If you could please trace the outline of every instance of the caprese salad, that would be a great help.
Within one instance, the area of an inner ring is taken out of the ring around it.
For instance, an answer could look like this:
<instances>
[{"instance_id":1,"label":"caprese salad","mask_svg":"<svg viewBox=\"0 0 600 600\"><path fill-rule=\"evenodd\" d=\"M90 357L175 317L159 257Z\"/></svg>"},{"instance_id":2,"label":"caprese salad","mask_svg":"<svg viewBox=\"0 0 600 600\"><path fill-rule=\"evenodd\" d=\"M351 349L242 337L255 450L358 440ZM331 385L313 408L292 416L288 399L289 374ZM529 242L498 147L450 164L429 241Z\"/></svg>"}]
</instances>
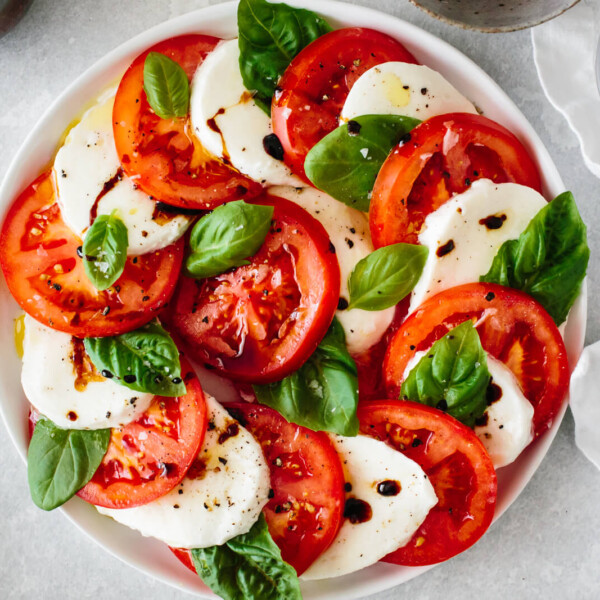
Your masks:
<instances>
[{"instance_id":1,"label":"caprese salad","mask_svg":"<svg viewBox=\"0 0 600 600\"><path fill-rule=\"evenodd\" d=\"M222 598L301 598L299 581L337 577L382 561L411 566L429 565L451 558L477 541L493 520L497 491L496 470L513 462L534 438L545 433L565 400L570 372L560 328L579 293L589 257L585 228L570 192L544 199L537 167L516 135L481 114L463 94L385 33L358 27L336 29L314 12L264 0L240 0L237 39L223 40L200 32L164 40L136 57L115 88L106 89L70 129L50 166L13 201L1 229L0 262L10 292L26 314L17 321L23 388L31 407L28 476L33 502L51 511L77 495L120 523L161 541ZM205 393L194 364L234 383L238 399L232 403Z\"/></svg>"}]
</instances>

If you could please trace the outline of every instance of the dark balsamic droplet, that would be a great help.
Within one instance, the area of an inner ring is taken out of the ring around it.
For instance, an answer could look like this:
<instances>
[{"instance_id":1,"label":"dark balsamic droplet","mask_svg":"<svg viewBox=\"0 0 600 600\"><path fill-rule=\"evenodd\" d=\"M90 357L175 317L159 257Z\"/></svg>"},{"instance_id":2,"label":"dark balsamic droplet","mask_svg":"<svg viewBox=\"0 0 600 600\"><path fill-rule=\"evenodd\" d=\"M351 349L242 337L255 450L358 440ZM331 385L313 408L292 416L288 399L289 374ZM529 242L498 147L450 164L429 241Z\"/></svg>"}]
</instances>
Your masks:
<instances>
[{"instance_id":1,"label":"dark balsamic droplet","mask_svg":"<svg viewBox=\"0 0 600 600\"><path fill-rule=\"evenodd\" d=\"M113 378L114 377L113 373L108 370L104 369L101 371L101 375L106 378L109 379Z\"/></svg>"},{"instance_id":2,"label":"dark balsamic droplet","mask_svg":"<svg viewBox=\"0 0 600 600\"><path fill-rule=\"evenodd\" d=\"M345 298L341 297L340 297L338 301L338 310L344 310L348 308L349 304L347 300Z\"/></svg>"},{"instance_id":3,"label":"dark balsamic droplet","mask_svg":"<svg viewBox=\"0 0 600 600\"><path fill-rule=\"evenodd\" d=\"M449 240L447 243L441 246L437 249L436 254L438 257L442 257L448 254L454 249L455 245L453 240Z\"/></svg>"},{"instance_id":4,"label":"dark balsamic droplet","mask_svg":"<svg viewBox=\"0 0 600 600\"><path fill-rule=\"evenodd\" d=\"M346 482L344 485L344 491L348 493L352 491L352 485L350 482Z\"/></svg>"},{"instance_id":5,"label":"dark balsamic droplet","mask_svg":"<svg viewBox=\"0 0 600 600\"><path fill-rule=\"evenodd\" d=\"M349 136L356 136L360 133L361 127L360 123L356 122L358 121L351 120L347 122L347 128Z\"/></svg>"},{"instance_id":6,"label":"dark balsamic droplet","mask_svg":"<svg viewBox=\"0 0 600 600\"><path fill-rule=\"evenodd\" d=\"M402 488L400 482L393 480L387 480L380 482L377 486L377 491L379 495L386 496L395 496L399 494Z\"/></svg>"},{"instance_id":7,"label":"dark balsamic droplet","mask_svg":"<svg viewBox=\"0 0 600 600\"><path fill-rule=\"evenodd\" d=\"M265 152L277 160L282 161L284 158L284 150L282 145L279 139L276 134L273 133L268 135L263 138L263 147Z\"/></svg>"},{"instance_id":8,"label":"dark balsamic droplet","mask_svg":"<svg viewBox=\"0 0 600 600\"><path fill-rule=\"evenodd\" d=\"M129 374L131 375L125 375L123 378L124 382L127 383L132 384L130 383L135 383L137 379L135 375Z\"/></svg>"},{"instance_id":9,"label":"dark balsamic droplet","mask_svg":"<svg viewBox=\"0 0 600 600\"><path fill-rule=\"evenodd\" d=\"M484 300L491 301L495 298L495 294L491 291L487 293Z\"/></svg>"},{"instance_id":10,"label":"dark balsamic droplet","mask_svg":"<svg viewBox=\"0 0 600 600\"><path fill-rule=\"evenodd\" d=\"M79 258L83 258L83 248L81 245L77 247L76 251Z\"/></svg>"},{"instance_id":11,"label":"dark balsamic droplet","mask_svg":"<svg viewBox=\"0 0 600 600\"><path fill-rule=\"evenodd\" d=\"M370 505L363 500L355 498L348 498L345 503L343 516L348 519L353 524L363 523L369 521L372 517L372 509Z\"/></svg>"},{"instance_id":12,"label":"dark balsamic droplet","mask_svg":"<svg viewBox=\"0 0 600 600\"><path fill-rule=\"evenodd\" d=\"M496 384L495 384L491 378L486 391L486 401L488 406L499 400L502 396L502 388Z\"/></svg>"},{"instance_id":13,"label":"dark balsamic droplet","mask_svg":"<svg viewBox=\"0 0 600 600\"><path fill-rule=\"evenodd\" d=\"M172 379L172 383L176 385L180 384L182 381L181 377L176 377Z\"/></svg>"},{"instance_id":14,"label":"dark balsamic droplet","mask_svg":"<svg viewBox=\"0 0 600 600\"><path fill-rule=\"evenodd\" d=\"M489 216L479 220L479 224L483 225L489 230L496 230L501 228L504 222L508 218L504 213L500 215L489 215Z\"/></svg>"}]
</instances>

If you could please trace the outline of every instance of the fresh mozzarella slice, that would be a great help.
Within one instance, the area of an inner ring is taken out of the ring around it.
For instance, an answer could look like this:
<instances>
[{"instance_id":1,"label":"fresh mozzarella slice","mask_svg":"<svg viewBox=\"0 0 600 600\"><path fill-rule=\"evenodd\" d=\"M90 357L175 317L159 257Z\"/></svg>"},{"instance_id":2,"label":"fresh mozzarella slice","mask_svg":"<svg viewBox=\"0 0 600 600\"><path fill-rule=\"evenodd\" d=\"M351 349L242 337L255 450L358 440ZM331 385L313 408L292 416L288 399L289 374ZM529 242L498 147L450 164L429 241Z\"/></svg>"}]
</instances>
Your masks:
<instances>
[{"instance_id":1,"label":"fresh mozzarella slice","mask_svg":"<svg viewBox=\"0 0 600 600\"><path fill-rule=\"evenodd\" d=\"M488 354L487 360L488 368L492 377L492 384L496 399L486 410L483 417L484 424L475 427L474 431L482 442L491 458L495 468L499 468L513 462L533 439L533 428L532 424L534 412L532 404L525 398L515 377L508 367Z\"/></svg>"},{"instance_id":2,"label":"fresh mozzarella slice","mask_svg":"<svg viewBox=\"0 0 600 600\"><path fill-rule=\"evenodd\" d=\"M358 116L368 114L388 114L403 115L423 120L438 115L453 112L477 113L475 106L455 89L442 75L425 66L399 62L387 62L371 68L367 71L355 82L346 99L341 115L341 121L345 122Z\"/></svg>"},{"instance_id":3,"label":"fresh mozzarella slice","mask_svg":"<svg viewBox=\"0 0 600 600\"><path fill-rule=\"evenodd\" d=\"M354 438L330 435L345 469L346 480L352 487L346 498L345 519L339 532L332 544L303 574L301 578L311 580L340 576L367 567L408 542L438 500L429 479L419 465L383 442L361 435Z\"/></svg>"},{"instance_id":4,"label":"fresh mozzarella slice","mask_svg":"<svg viewBox=\"0 0 600 600\"><path fill-rule=\"evenodd\" d=\"M71 129L63 145L57 153L54 164L58 201L63 219L73 232L83 238L95 215L110 214L115 210L128 228L128 255L139 255L149 253L169 245L181 237L191 222L192 217L181 215L169 215L156 211L156 203L137 187L134 180L122 174L113 136L112 117L115 91L114 88L101 97L98 103L86 112L79 123Z\"/></svg>"},{"instance_id":5,"label":"fresh mozzarella slice","mask_svg":"<svg viewBox=\"0 0 600 600\"><path fill-rule=\"evenodd\" d=\"M204 147L213 154L228 161L241 172L264 184L281 185L304 185L299 179L293 175L284 163L266 152L264 141L265 137L273 134L270 117L253 101L252 94L244 88L239 66L239 53L238 40L234 39L221 43L209 54L196 71L191 85L190 114L194 132Z\"/></svg>"},{"instance_id":6,"label":"fresh mozzarella slice","mask_svg":"<svg viewBox=\"0 0 600 600\"><path fill-rule=\"evenodd\" d=\"M27 398L36 409L60 427L70 429L101 429L124 425L138 418L151 404L154 395L134 391L98 374L84 349L83 341L62 332L55 331L26 315L24 321L22 384Z\"/></svg>"},{"instance_id":7,"label":"fresh mozzarella slice","mask_svg":"<svg viewBox=\"0 0 600 600\"><path fill-rule=\"evenodd\" d=\"M260 446L248 431L239 425L213 397L206 395L209 423L201 451L182 482L167 494L145 505L126 509L110 509L97 507L98 511L133 529L139 530L143 535L157 538L171 546L190 549L221 545L236 536L248 532L259 516L262 509L267 502L270 485L270 474Z\"/></svg>"},{"instance_id":8,"label":"fresh mozzarella slice","mask_svg":"<svg viewBox=\"0 0 600 600\"><path fill-rule=\"evenodd\" d=\"M514 461L533 439L533 420L534 410L532 405L524 396L516 378L509 368L489 354L487 354L487 365L492 379L493 401L486 409L481 419L482 424L474 426L474 431L483 444L491 458L495 469L507 465ZM411 371L428 352L419 350L411 359L406 366L403 379L406 379Z\"/></svg>"},{"instance_id":9,"label":"fresh mozzarella slice","mask_svg":"<svg viewBox=\"0 0 600 600\"><path fill-rule=\"evenodd\" d=\"M311 188L271 187L268 193L291 200L306 210L321 223L327 232L335 249L339 264L341 277L340 296L345 300L349 300L348 279L356 264L374 250L370 236L368 219L365 214L338 201L318 190ZM360 354L378 342L393 320L395 310L393 307L382 311L365 311L360 309L338 310L336 315L344 329L348 350L353 354Z\"/></svg>"},{"instance_id":10,"label":"fresh mozzarella slice","mask_svg":"<svg viewBox=\"0 0 600 600\"><path fill-rule=\"evenodd\" d=\"M500 246L507 240L516 239L546 202L540 194L531 188L511 183L494 184L491 180L476 180L465 193L457 195L426 217L423 231L419 234L419 242L428 248L429 253L421 278L413 290L409 312L413 312L421 303L431 296L446 289L465 283L478 281L480 276L487 273Z\"/></svg>"}]
</instances>

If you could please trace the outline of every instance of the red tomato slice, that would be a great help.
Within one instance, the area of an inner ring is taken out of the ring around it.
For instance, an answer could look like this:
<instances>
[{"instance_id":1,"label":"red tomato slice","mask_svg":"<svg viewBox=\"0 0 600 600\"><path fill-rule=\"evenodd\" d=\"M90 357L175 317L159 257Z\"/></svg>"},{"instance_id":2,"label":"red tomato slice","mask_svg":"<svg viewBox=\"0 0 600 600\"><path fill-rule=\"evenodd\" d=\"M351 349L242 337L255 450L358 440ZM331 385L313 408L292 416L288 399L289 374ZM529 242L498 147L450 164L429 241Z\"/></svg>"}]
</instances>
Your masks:
<instances>
[{"instance_id":1,"label":"red tomato slice","mask_svg":"<svg viewBox=\"0 0 600 600\"><path fill-rule=\"evenodd\" d=\"M221 373L231 378L252 383L262 383L279 380L299 368L314 351L328 329L337 307L340 285L339 268L335 252L322 225L298 205L278 197L267 196L254 203L275 205L271 229L258 253L249 259L251 264L232 269L221 275L202 280L182 277L168 310L163 319L197 359L216 368Z\"/></svg>"},{"instance_id":2,"label":"red tomato slice","mask_svg":"<svg viewBox=\"0 0 600 600\"><path fill-rule=\"evenodd\" d=\"M200 35L185 35L160 42L137 57L123 76L116 95L113 113L113 128L116 147L123 168L127 175L136 177L136 181L143 190L156 199L166 203L187 208L210 209L226 201L249 198L262 192L261 186L226 163L209 154L192 133L193 129L188 117L182 118L162 119L155 114L150 107L143 89L143 72L145 58L149 52L158 52L166 55L180 65L191 80L198 66L220 40L212 36Z\"/></svg>"},{"instance_id":3,"label":"red tomato slice","mask_svg":"<svg viewBox=\"0 0 600 600\"><path fill-rule=\"evenodd\" d=\"M495 509L497 488L495 470L485 449L473 431L445 413L427 406L412 402L387 400L361 403L358 410L361 433L383 441L419 464L428 476L439 500L408 544L385 557L384 561L402 565L415 566L429 565L446 560L467 549L479 539L491 524Z\"/></svg>"},{"instance_id":4,"label":"red tomato slice","mask_svg":"<svg viewBox=\"0 0 600 600\"><path fill-rule=\"evenodd\" d=\"M321 139L339 125L339 116L348 93L358 77L373 66L390 61L417 63L416 59L397 41L386 34L370 29L355 27L336 30L322 36L302 50L291 62L281 79L272 103L273 130L280 140L284 149L284 161L294 172L308 182L304 170L304 160L309 150Z\"/></svg>"},{"instance_id":5,"label":"red tomato slice","mask_svg":"<svg viewBox=\"0 0 600 600\"><path fill-rule=\"evenodd\" d=\"M512 182L528 186L541 192L541 181L535 164L520 141L504 127L483 116L463 113L451 113L434 117L424 122L411 131L410 140L397 147L388 157L381 168L374 187L370 208L370 226L373 242L376 248L399 242L418 243L418 236L426 216L446 202L453 194L465 191L475 179L487 178L497 183Z\"/></svg>"},{"instance_id":6,"label":"red tomato slice","mask_svg":"<svg viewBox=\"0 0 600 600\"><path fill-rule=\"evenodd\" d=\"M181 266L184 244L183 240L161 250L138 257L129 257L122 275L111 288L99 292L86 277L82 260L77 251L82 242L63 222L55 197L51 171L39 177L21 193L9 210L0 233L0 263L11 294L25 311L40 322L53 328L80 337L104 336L115 335L132 330L152 320L158 310L164 306L173 292Z\"/></svg>"},{"instance_id":7,"label":"red tomato slice","mask_svg":"<svg viewBox=\"0 0 600 600\"><path fill-rule=\"evenodd\" d=\"M78 492L78 496L92 504L110 508L128 508L145 504L167 493L179 483L196 457L203 440L207 425L207 411L204 395L197 377L187 361L181 360L181 372L188 391L185 396L175 398L156 396L151 406L138 420L120 428L113 428L108 450L98 469L88 484Z\"/></svg>"},{"instance_id":8,"label":"red tomato slice","mask_svg":"<svg viewBox=\"0 0 600 600\"><path fill-rule=\"evenodd\" d=\"M416 352L425 351L452 328L469 319L475 321L483 348L493 356L507 365L515 375L525 396L535 408L533 420L535 435L539 435L548 429L566 396L569 380L569 372L566 349L559 331L551 318L537 302L522 292L494 284L482 283L472 283L449 289L428 299L406 319L390 343L384 362L384 373L389 397L399 397L406 365Z\"/></svg>"}]
</instances>

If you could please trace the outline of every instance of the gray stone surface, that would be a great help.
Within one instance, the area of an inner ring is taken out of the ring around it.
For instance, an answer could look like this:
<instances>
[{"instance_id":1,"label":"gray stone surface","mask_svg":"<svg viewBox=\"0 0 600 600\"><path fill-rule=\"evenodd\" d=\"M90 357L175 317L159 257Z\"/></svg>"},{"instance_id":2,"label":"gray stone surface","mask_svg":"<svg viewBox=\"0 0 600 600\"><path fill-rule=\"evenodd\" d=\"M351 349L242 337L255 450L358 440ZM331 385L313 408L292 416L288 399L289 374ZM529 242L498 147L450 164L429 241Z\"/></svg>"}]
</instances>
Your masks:
<instances>
[{"instance_id":1,"label":"gray stone surface","mask_svg":"<svg viewBox=\"0 0 600 600\"><path fill-rule=\"evenodd\" d=\"M403 586L371 597L378 600L397 598L445 599L565 598L592 599L600 597L600 473L575 449L572 418L568 412L553 446L531 482L511 508L474 548ZM218 2L185 0L157 1L131 0L35 0L30 11L17 27L0 40L0 178L5 174L9 161L37 119L62 89L104 54L132 36L187 9ZM119 597L142 597L152 600L189 597L133 570L100 549L58 513L46 514L34 507L29 498L25 468L4 431L0 431L0 599L105 599ZM574 192L588 227L592 258L589 280L589 314L587 344L600 338L600 311L595 299L600 286L600 272L596 256L600 246L600 233L594 228L600 217L597 200L600 184L584 167L574 135L544 97L534 68L529 31L494 36L468 32L438 23L403 0L363 0L355 3L381 9L403 18L447 40L484 68L510 95L538 131L558 167L567 187Z\"/></svg>"}]
</instances>

